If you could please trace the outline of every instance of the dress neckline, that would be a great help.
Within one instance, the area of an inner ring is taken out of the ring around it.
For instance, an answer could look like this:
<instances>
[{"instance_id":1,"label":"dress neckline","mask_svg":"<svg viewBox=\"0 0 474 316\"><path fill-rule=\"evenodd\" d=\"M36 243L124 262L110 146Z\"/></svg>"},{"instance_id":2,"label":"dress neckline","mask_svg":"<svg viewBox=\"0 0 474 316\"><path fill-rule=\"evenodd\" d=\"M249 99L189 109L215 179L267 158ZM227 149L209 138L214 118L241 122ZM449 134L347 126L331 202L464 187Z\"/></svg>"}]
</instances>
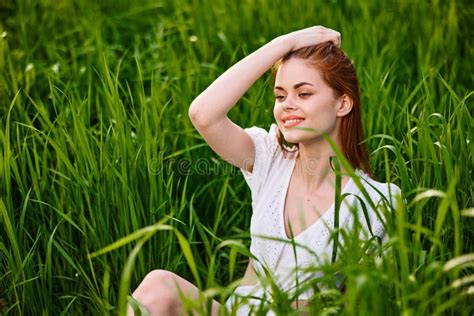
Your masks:
<instances>
[{"instance_id":1,"label":"dress neckline","mask_svg":"<svg viewBox=\"0 0 474 316\"><path fill-rule=\"evenodd\" d=\"M296 154L294 158L295 159L291 159L291 163L289 170L286 175L285 185L283 189L282 203L280 203L281 207L278 213L279 215L280 229L282 236L285 240L294 240L302 238L302 236L306 235L308 231L310 231L322 221L326 217L334 213L335 200L332 203L326 211L312 223L296 235L292 237L288 237L286 231L284 214L286 201L289 189L289 185L295 168L296 162ZM352 177L351 177L341 190L341 195L349 191L354 184Z\"/></svg>"}]
</instances>

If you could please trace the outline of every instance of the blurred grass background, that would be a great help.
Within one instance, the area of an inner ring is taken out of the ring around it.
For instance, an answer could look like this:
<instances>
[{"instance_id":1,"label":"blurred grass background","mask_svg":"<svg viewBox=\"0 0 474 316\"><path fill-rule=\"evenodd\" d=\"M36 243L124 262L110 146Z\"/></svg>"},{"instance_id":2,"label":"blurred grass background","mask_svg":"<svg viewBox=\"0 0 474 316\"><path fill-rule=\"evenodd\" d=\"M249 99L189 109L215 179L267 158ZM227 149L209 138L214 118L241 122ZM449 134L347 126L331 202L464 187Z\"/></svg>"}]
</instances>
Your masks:
<instances>
[{"instance_id":1,"label":"blurred grass background","mask_svg":"<svg viewBox=\"0 0 474 316\"><path fill-rule=\"evenodd\" d=\"M348 295L328 300L322 293L315 302L315 313L411 315L418 314L470 314L474 288L472 277L474 232L472 172L473 166L473 6L467 1L226 1L222 0L182 1L1 0L0 9L0 310L7 314L117 314L119 303L150 270L158 268L171 270L204 288L224 286L241 276L248 259L244 250L249 241L250 193L238 171L221 161L204 143L187 118L187 109L192 100L229 66L278 35L313 25L323 25L342 32L342 47L356 64L362 91L363 117L374 174L380 181L392 181L401 187L407 203L391 226L394 255L377 268L341 258L338 266L347 268ZM269 75L259 80L229 114L241 126L268 126L272 121L273 99ZM147 240L136 255L132 271L122 273L137 239ZM137 231L136 235L102 256L87 256ZM139 230L162 220L175 230L157 229L151 234ZM186 239L180 240L176 231Z\"/></svg>"}]
</instances>

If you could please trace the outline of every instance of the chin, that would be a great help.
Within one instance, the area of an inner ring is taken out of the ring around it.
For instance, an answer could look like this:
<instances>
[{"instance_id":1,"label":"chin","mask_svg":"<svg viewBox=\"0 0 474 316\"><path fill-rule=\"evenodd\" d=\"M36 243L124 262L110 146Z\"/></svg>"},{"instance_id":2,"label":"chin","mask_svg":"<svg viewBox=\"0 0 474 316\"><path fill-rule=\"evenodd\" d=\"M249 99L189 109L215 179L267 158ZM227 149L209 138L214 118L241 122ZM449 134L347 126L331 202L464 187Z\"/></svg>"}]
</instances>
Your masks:
<instances>
[{"instance_id":1,"label":"chin","mask_svg":"<svg viewBox=\"0 0 474 316\"><path fill-rule=\"evenodd\" d=\"M305 140L306 138L308 138L303 136L301 131L288 131L284 133L283 134L284 138L287 142L295 144L297 144Z\"/></svg>"},{"instance_id":2,"label":"chin","mask_svg":"<svg viewBox=\"0 0 474 316\"><path fill-rule=\"evenodd\" d=\"M290 143L296 144L309 143L313 142L315 139L319 139L321 135L313 132L292 130L293 131L286 131L283 135L286 141Z\"/></svg>"}]
</instances>

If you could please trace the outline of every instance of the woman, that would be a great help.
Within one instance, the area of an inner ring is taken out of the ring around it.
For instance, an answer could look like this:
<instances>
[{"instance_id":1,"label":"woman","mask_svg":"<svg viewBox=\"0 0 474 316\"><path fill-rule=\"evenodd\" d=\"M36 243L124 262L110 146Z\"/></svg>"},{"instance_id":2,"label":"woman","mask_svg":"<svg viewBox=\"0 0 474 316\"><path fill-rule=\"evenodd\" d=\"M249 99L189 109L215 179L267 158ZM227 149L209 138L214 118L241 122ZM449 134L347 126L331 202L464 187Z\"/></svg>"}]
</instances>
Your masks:
<instances>
[{"instance_id":1,"label":"woman","mask_svg":"<svg viewBox=\"0 0 474 316\"><path fill-rule=\"evenodd\" d=\"M347 193L349 197L342 203L339 215L340 227L350 227L355 220L350 207L369 200L376 204L399 191L396 186L377 182L371 179L367 152L363 142L363 134L360 118L360 104L357 78L353 65L340 49L340 33L321 26L315 26L278 37L234 65L224 73L193 101L189 109L189 115L193 124L211 148L225 160L241 169L252 193L251 250L256 260L250 260L244 278L232 297L227 302L227 307L231 309L240 296L250 295L269 299L269 293L256 275L271 272L282 288L291 292L295 290L295 269L313 265L330 257L332 250L329 240L329 232L333 224L336 176L331 164L331 159L335 154L326 137L333 139L357 173L368 194L357 198L351 196L360 193L358 187L350 177L342 173L342 193ZM182 310L181 295L196 299L200 292L193 284L167 271L156 270L148 274L132 296L154 315L177 314ZM273 65L275 82L274 89L275 96L274 115L276 123L271 126L269 131L254 127L245 130L228 119L227 114L254 82ZM385 235L381 218L372 210L361 234L361 238L381 237ZM253 299L239 309L239 314L247 314L254 306L258 306L258 299ZM308 291L299 296L296 306L308 299L312 293ZM296 247L297 264L291 243L284 241L293 241L305 247ZM218 302L212 301L212 313L216 315L220 306ZM283 145L284 141L295 145L291 150Z\"/></svg>"}]
</instances>

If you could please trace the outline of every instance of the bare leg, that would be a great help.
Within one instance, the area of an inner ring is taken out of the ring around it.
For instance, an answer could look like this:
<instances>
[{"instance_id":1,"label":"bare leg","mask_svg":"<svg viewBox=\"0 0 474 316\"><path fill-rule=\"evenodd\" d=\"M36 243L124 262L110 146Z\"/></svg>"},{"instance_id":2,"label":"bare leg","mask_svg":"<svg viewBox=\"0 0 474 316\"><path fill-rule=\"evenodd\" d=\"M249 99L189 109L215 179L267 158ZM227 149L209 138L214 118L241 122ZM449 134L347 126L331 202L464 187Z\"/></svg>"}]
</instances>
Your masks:
<instances>
[{"instance_id":1,"label":"bare leg","mask_svg":"<svg viewBox=\"0 0 474 316\"><path fill-rule=\"evenodd\" d=\"M198 299L200 291L197 287L188 281L169 271L163 270L155 270L148 273L135 291L132 296L145 307L152 316L159 315L177 315L183 312L182 305L180 298L180 293L186 297L193 300ZM212 302L212 315L218 315L220 304L214 300ZM132 308L128 305L128 316L134 315Z\"/></svg>"}]
</instances>

